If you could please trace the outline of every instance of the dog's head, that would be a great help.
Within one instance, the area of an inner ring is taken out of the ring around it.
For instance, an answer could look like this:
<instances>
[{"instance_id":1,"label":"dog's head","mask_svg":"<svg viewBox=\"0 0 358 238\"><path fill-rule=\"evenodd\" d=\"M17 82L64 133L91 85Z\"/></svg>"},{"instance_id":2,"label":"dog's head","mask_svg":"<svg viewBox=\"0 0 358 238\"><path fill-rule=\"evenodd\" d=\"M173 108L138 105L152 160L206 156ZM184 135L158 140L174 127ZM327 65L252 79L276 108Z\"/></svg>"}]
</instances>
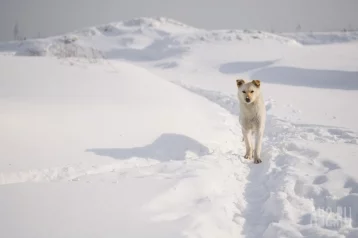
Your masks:
<instances>
[{"instance_id":1,"label":"dog's head","mask_svg":"<svg viewBox=\"0 0 358 238\"><path fill-rule=\"evenodd\" d=\"M261 82L258 80L253 80L250 82L246 82L242 79L237 79L236 81L238 89L238 97L240 101L245 103L249 104L253 102L257 99L260 94L260 86Z\"/></svg>"}]
</instances>

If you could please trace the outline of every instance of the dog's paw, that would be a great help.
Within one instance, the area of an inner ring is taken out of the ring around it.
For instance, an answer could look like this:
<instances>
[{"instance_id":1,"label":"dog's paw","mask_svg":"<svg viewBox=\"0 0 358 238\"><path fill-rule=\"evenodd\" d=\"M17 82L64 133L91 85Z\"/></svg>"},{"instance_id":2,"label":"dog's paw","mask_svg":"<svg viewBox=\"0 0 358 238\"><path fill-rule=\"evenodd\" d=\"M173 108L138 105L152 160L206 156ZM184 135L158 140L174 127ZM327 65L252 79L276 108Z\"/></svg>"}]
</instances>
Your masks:
<instances>
[{"instance_id":1,"label":"dog's paw","mask_svg":"<svg viewBox=\"0 0 358 238\"><path fill-rule=\"evenodd\" d=\"M255 165L256 164L262 163L262 160L259 158L255 158L254 161Z\"/></svg>"},{"instance_id":2,"label":"dog's paw","mask_svg":"<svg viewBox=\"0 0 358 238\"><path fill-rule=\"evenodd\" d=\"M252 159L252 156L249 154L245 154L244 158L250 160Z\"/></svg>"}]
</instances>

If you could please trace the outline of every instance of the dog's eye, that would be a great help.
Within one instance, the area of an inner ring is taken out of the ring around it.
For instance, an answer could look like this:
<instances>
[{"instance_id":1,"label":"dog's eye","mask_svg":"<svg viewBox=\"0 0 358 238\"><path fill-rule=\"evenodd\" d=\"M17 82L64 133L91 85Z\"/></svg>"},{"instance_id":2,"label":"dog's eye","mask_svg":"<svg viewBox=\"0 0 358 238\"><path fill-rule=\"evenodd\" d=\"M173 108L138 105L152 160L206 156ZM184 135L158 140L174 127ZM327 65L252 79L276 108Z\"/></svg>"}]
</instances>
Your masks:
<instances>
[{"instance_id":1,"label":"dog's eye","mask_svg":"<svg viewBox=\"0 0 358 238\"><path fill-rule=\"evenodd\" d=\"M245 94L247 92L243 91L241 91Z\"/></svg>"},{"instance_id":2,"label":"dog's eye","mask_svg":"<svg viewBox=\"0 0 358 238\"><path fill-rule=\"evenodd\" d=\"M251 93L254 93L254 91L251 91Z\"/></svg>"}]
</instances>

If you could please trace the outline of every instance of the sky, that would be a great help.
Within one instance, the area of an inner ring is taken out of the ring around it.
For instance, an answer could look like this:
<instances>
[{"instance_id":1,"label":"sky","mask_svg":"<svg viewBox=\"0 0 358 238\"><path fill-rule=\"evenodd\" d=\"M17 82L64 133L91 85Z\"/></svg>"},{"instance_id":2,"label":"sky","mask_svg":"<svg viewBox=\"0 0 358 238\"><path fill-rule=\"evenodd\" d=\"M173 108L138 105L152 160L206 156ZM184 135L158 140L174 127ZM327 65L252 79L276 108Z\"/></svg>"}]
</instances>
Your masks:
<instances>
[{"instance_id":1,"label":"sky","mask_svg":"<svg viewBox=\"0 0 358 238\"><path fill-rule=\"evenodd\" d=\"M69 32L80 28L139 17L146 17L161 16L171 18L192 26L209 29L253 29L280 32L294 32L297 26L301 25L301 31L329 31L345 29L358 29L358 0L0 0L0 42L14 39L14 27L17 22L20 35L29 38L40 36L45 37Z\"/></svg>"}]
</instances>

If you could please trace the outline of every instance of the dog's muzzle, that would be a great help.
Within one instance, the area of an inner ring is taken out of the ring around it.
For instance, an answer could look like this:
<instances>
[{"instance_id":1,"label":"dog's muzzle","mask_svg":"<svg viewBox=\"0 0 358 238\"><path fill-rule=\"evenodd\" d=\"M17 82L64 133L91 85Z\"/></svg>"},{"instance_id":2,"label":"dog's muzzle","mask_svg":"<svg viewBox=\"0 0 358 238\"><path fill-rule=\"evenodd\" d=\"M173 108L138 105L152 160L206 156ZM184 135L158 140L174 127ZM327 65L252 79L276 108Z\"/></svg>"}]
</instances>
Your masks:
<instances>
[{"instance_id":1,"label":"dog's muzzle","mask_svg":"<svg viewBox=\"0 0 358 238\"><path fill-rule=\"evenodd\" d=\"M246 97L245 100L248 104L250 102L250 98Z\"/></svg>"}]
</instances>

